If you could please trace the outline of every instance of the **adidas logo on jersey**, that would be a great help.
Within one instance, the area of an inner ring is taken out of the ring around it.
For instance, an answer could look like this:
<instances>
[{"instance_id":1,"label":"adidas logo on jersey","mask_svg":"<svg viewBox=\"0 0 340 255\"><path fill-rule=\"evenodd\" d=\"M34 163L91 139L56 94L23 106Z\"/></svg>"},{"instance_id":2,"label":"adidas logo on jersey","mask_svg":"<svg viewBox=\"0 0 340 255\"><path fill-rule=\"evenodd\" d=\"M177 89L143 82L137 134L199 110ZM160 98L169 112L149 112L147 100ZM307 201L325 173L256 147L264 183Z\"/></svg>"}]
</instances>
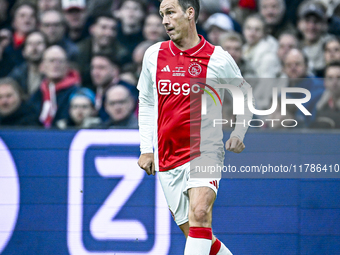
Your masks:
<instances>
[{"instance_id":1,"label":"adidas logo on jersey","mask_svg":"<svg viewBox=\"0 0 340 255\"><path fill-rule=\"evenodd\" d=\"M168 65L162 69L161 72L171 72L170 67L169 69L169 65Z\"/></svg>"}]
</instances>

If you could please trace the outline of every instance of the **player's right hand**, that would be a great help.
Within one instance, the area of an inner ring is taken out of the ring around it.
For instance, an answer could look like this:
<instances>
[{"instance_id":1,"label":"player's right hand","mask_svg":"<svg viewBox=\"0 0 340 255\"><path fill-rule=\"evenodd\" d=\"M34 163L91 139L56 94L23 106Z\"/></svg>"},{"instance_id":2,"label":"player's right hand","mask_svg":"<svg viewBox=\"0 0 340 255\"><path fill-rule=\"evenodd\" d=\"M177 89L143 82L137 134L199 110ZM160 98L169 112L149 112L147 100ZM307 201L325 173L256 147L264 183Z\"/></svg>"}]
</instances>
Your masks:
<instances>
[{"instance_id":1,"label":"player's right hand","mask_svg":"<svg viewBox=\"0 0 340 255\"><path fill-rule=\"evenodd\" d=\"M155 175L155 169L154 158L154 154L152 153L144 153L146 154L141 154L140 159L139 157L138 163L139 167L140 167L145 170L148 175L151 175L149 174Z\"/></svg>"}]
</instances>

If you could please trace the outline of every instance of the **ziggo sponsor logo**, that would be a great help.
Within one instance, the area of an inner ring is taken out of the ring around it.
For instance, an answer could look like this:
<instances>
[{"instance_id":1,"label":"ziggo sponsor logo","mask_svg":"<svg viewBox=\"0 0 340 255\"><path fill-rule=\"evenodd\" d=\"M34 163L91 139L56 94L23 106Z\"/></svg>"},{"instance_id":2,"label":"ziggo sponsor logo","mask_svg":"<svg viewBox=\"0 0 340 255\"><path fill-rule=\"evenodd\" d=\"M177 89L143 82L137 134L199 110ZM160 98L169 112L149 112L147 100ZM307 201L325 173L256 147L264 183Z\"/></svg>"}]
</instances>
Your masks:
<instances>
[{"instance_id":1,"label":"ziggo sponsor logo","mask_svg":"<svg viewBox=\"0 0 340 255\"><path fill-rule=\"evenodd\" d=\"M179 82L172 83L171 80L159 80L158 83L158 91L160 95L170 95L171 93L175 95L184 94L182 95L186 96L190 94L190 92L195 93L200 93L198 92L203 91L205 92L212 98L216 105L216 100L211 92L204 88L205 87L209 88L217 97L220 102L222 106L222 102L220 97L214 88L207 84L200 83L201 87L199 84L195 84L191 86L187 83L180 84Z\"/></svg>"}]
</instances>

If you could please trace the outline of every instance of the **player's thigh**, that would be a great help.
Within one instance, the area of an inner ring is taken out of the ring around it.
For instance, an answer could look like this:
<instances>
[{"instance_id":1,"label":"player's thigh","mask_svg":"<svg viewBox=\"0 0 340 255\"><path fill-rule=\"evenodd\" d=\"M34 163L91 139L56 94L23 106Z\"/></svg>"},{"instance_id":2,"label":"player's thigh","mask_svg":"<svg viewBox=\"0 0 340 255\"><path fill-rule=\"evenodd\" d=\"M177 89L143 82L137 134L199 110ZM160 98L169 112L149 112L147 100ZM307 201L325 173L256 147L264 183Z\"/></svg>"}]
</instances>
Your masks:
<instances>
[{"instance_id":1,"label":"player's thigh","mask_svg":"<svg viewBox=\"0 0 340 255\"><path fill-rule=\"evenodd\" d=\"M216 169L218 165L221 170L223 167L223 162L217 158L213 158L209 156L203 155L197 158L196 158L190 162L190 166L186 169L187 179L186 187L184 191L189 197L191 201L191 199L201 198L202 196L202 201L205 201L205 203L209 203L214 201L217 195L219 184L221 177L221 172L215 171L215 169L213 173L207 172L197 172L197 165L203 166L209 164L208 166L205 166L207 170L210 164ZM188 193L189 190L193 190L189 192L193 194ZM204 189L198 189L202 187Z\"/></svg>"},{"instance_id":2,"label":"player's thigh","mask_svg":"<svg viewBox=\"0 0 340 255\"><path fill-rule=\"evenodd\" d=\"M186 190L189 197L189 220L192 221L192 220L201 222L206 221L211 221L212 213L212 208L217 195L219 184L221 177L221 172L214 171L214 173L204 172L199 173L195 171L197 169L196 165L205 166L214 166L215 171L218 167L223 168L223 164L220 159L206 155L201 155L200 157L193 160L191 164L190 168L187 173L188 174L188 178Z\"/></svg>"},{"instance_id":3,"label":"player's thigh","mask_svg":"<svg viewBox=\"0 0 340 255\"><path fill-rule=\"evenodd\" d=\"M181 166L171 170L158 173L159 179L170 210L173 217L177 225L182 225L188 221L188 217L189 205L188 197L183 193L186 187L186 180L187 182L186 175L187 163Z\"/></svg>"},{"instance_id":4,"label":"player's thigh","mask_svg":"<svg viewBox=\"0 0 340 255\"><path fill-rule=\"evenodd\" d=\"M211 222L213 205L216 198L216 193L209 187L195 187L188 190L189 198L189 221L210 222Z\"/></svg>"}]
</instances>

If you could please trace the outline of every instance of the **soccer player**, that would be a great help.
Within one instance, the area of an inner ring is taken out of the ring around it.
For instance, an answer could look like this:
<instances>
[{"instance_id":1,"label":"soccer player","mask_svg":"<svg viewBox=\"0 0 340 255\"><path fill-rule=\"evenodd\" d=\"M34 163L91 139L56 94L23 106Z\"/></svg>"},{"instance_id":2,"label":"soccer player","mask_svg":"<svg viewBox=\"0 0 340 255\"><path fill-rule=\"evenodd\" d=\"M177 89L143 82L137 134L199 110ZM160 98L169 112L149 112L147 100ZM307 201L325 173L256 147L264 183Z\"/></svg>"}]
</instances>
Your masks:
<instances>
[{"instance_id":1,"label":"soccer player","mask_svg":"<svg viewBox=\"0 0 340 255\"><path fill-rule=\"evenodd\" d=\"M195 106L195 102L202 106L203 97L194 97L188 90L200 90L211 88L222 96L223 89L206 84L202 89L196 89L193 79L200 78L207 82L211 79L218 80L221 85L227 83L235 86L242 91L246 103L247 97L247 90L250 86L243 79L237 66L231 56L220 47L216 47L207 42L203 37L197 34L196 25L200 8L199 0L162 0L160 7L160 13L164 27L171 40L154 44L146 52L144 56L142 70L138 84L140 105L139 112L139 122L141 141L141 155L138 161L139 166L149 175L159 171L158 175L170 210L176 223L183 232L187 239L184 254L189 255L230 255L231 253L212 233L211 225L212 221L212 208L217 192L220 178L192 178L193 165L207 161L222 167L224 159L223 137L222 128L213 128L213 119L221 119L221 105L215 106L210 97L206 101L208 115L201 114L201 108ZM237 116L237 122L244 120L245 125L237 125L231 135L225 146L227 150L237 153L242 152L245 147L243 140L247 127L247 123L253 116L246 107L244 116Z\"/></svg>"}]
</instances>

